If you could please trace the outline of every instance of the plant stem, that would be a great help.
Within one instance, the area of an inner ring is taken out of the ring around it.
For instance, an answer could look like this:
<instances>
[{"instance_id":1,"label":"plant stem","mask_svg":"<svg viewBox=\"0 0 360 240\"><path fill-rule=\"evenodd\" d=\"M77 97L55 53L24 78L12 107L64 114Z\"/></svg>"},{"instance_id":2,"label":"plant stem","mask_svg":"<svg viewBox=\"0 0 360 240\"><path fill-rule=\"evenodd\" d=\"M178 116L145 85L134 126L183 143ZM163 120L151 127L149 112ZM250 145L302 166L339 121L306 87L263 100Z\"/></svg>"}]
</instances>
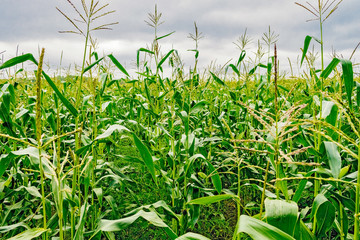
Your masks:
<instances>
[{"instance_id":1,"label":"plant stem","mask_svg":"<svg viewBox=\"0 0 360 240\"><path fill-rule=\"evenodd\" d=\"M39 153L39 163L41 183L42 204L43 206L43 228L45 229L47 228L46 211L46 202L45 198L44 181L44 170L42 164L42 158L41 154L42 150L41 135L41 125L42 127L41 118L41 81L42 69L43 61L45 50L46 49L42 48L39 61L36 77L36 135ZM45 232L41 237L45 240L47 239L47 233Z\"/></svg>"},{"instance_id":2,"label":"plant stem","mask_svg":"<svg viewBox=\"0 0 360 240\"><path fill-rule=\"evenodd\" d=\"M360 143L358 146L358 172L357 177L356 192L356 196L355 211L355 215L354 232L354 239L359 239L359 213L360 195Z\"/></svg>"},{"instance_id":3,"label":"plant stem","mask_svg":"<svg viewBox=\"0 0 360 240\"><path fill-rule=\"evenodd\" d=\"M278 110L278 96L277 73L278 69L277 68L277 48L275 43L274 46L274 89L275 91L274 96L275 118L275 145L274 161L276 165L276 179L280 179L280 163L278 155L279 149L279 137L278 121L279 117ZM277 182L276 185L276 191L277 199L280 199L280 195L279 186L282 183Z\"/></svg>"},{"instance_id":4,"label":"plant stem","mask_svg":"<svg viewBox=\"0 0 360 240\"><path fill-rule=\"evenodd\" d=\"M84 71L86 60L87 50L87 46L90 35L90 26L91 18L92 14L90 12L88 15L87 24L87 28L86 33L84 50L83 59L80 78L78 87L76 95L76 107L78 110L81 105L80 102L81 98L81 94L83 79ZM72 192L72 197L75 198L76 189L78 180L78 170L76 166L78 166L79 161L79 157L76 153L75 155L74 164L75 167L73 171ZM76 210L72 209L71 214L71 236L72 240L74 238L75 228L75 211ZM75 135L75 150L80 148L81 132L80 132ZM79 129L79 120L80 114L76 117L75 122L75 129ZM81 206L81 200L79 195L79 206ZM92 6L89 7L92 9Z\"/></svg>"}]
</instances>

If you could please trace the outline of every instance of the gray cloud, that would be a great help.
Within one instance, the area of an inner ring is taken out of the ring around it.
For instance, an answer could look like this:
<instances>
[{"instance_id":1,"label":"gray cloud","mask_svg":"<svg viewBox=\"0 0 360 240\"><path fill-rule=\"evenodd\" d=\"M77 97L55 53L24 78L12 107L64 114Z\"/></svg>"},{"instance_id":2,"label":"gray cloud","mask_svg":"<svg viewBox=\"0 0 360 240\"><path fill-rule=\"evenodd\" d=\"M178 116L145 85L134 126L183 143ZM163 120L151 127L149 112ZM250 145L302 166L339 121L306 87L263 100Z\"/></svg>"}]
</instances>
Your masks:
<instances>
[{"instance_id":1,"label":"gray cloud","mask_svg":"<svg viewBox=\"0 0 360 240\"><path fill-rule=\"evenodd\" d=\"M175 31L177 32L166 39L160 40L164 51L177 47L188 65L193 62L193 53L186 50L193 48L193 43L187 37L189 32L194 32L194 20L205 37L200 43L200 57L205 65L216 59L220 62L237 57L238 53L233 42L247 29L248 33L254 40L253 48L269 26L280 36L278 44L279 50L291 57L299 56L305 35L319 36L319 27L317 22L304 22L312 16L303 9L295 5L293 1L283 0L266 1L262 0L199 0L195 1L189 0L174 1L164 0L153 1L149 0L121 0L110 2L109 10L115 9L116 13L108 16L103 20L120 22L114 26L112 31L99 31L93 33L99 42L99 51L108 53L113 52L123 62L128 65L135 60L137 49L151 43L153 36L153 31L144 21L148 17L147 12L154 12L154 4L158 5L158 11L163 13L162 17L165 22L159 28L159 35ZM82 40L80 36L68 34L59 34L58 30L72 30L71 24L67 22L55 8L57 6L70 16L77 16L65 0L15 0L1 0L0 7L0 26L1 32L0 51L7 50L8 56L14 56L16 47L19 43L21 51L28 52L37 52L38 46L46 46L47 56L54 65L58 64L62 49L64 53L64 62L68 64L81 61ZM360 39L360 15L356 13L360 6L360 0L347 0L342 3L337 11L325 22L324 29L325 49L328 54L332 48L344 53L347 58ZM75 4L80 1L72 0ZM302 3L306 1L297 0Z\"/></svg>"}]
</instances>

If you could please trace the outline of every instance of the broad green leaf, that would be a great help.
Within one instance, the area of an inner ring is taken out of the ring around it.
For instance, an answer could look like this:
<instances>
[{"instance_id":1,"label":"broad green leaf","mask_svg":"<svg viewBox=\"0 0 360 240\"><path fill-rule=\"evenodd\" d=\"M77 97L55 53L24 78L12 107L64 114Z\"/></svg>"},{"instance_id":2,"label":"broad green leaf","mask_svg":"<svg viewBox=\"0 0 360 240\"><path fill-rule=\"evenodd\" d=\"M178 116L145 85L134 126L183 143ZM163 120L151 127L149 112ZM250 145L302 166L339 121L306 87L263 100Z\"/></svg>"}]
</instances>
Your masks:
<instances>
[{"instance_id":1,"label":"broad green leaf","mask_svg":"<svg viewBox=\"0 0 360 240\"><path fill-rule=\"evenodd\" d=\"M142 210L131 216L116 220L108 220L104 219L100 220L99 225L99 229L100 231L109 232L113 232L120 231L128 227L132 224L133 224L137 219L142 218L149 222L148 223L158 227L164 228L164 229L167 233L171 239L176 239L177 235L172 231L170 227L166 224L164 222L155 212L146 212Z\"/></svg>"},{"instance_id":2,"label":"broad green leaf","mask_svg":"<svg viewBox=\"0 0 360 240\"><path fill-rule=\"evenodd\" d=\"M303 62L308 50L312 37L308 35L305 38L304 42L303 53L301 59L301 64L302 66Z\"/></svg>"},{"instance_id":3,"label":"broad green leaf","mask_svg":"<svg viewBox=\"0 0 360 240\"><path fill-rule=\"evenodd\" d=\"M234 72L235 72L238 77L240 77L240 73L236 66L233 64L229 64L228 67L231 67Z\"/></svg>"},{"instance_id":4,"label":"broad green leaf","mask_svg":"<svg viewBox=\"0 0 360 240\"><path fill-rule=\"evenodd\" d=\"M348 164L350 165L348 165L344 167L340 170L339 178L341 179L342 178L347 174L350 169L352 165Z\"/></svg>"},{"instance_id":5,"label":"broad green leaf","mask_svg":"<svg viewBox=\"0 0 360 240\"><path fill-rule=\"evenodd\" d=\"M236 226L235 234L233 235L237 236L241 233L245 233L249 235L252 239L257 240L295 240L295 239L286 233L275 227L269 224L262 221L246 215L241 215Z\"/></svg>"},{"instance_id":6,"label":"broad green leaf","mask_svg":"<svg viewBox=\"0 0 360 240\"><path fill-rule=\"evenodd\" d=\"M127 76L129 77L129 75L125 68L124 68L112 54L108 55L108 56L110 59L118 69L122 72Z\"/></svg>"},{"instance_id":7,"label":"broad green leaf","mask_svg":"<svg viewBox=\"0 0 360 240\"><path fill-rule=\"evenodd\" d=\"M142 164L144 164L144 162L140 159L137 157L135 157L127 155L117 155L115 154L113 155L121 159L130 163L134 163L134 162Z\"/></svg>"},{"instance_id":8,"label":"broad green leaf","mask_svg":"<svg viewBox=\"0 0 360 240\"><path fill-rule=\"evenodd\" d=\"M314 235L310 230L304 223L301 219L299 219L296 225L294 237L297 240L316 240L315 236Z\"/></svg>"},{"instance_id":9,"label":"broad green leaf","mask_svg":"<svg viewBox=\"0 0 360 240\"><path fill-rule=\"evenodd\" d=\"M345 88L349 104L350 108L352 108L352 103L351 96L352 98L352 93L354 86L353 69L352 62L348 60L341 60L342 67L343 73L343 78L345 86Z\"/></svg>"},{"instance_id":10,"label":"broad green leaf","mask_svg":"<svg viewBox=\"0 0 360 240\"><path fill-rule=\"evenodd\" d=\"M173 49L169 51L160 61L157 66L157 68L160 68L162 65L166 60L175 50Z\"/></svg>"},{"instance_id":11,"label":"broad green leaf","mask_svg":"<svg viewBox=\"0 0 360 240\"><path fill-rule=\"evenodd\" d=\"M16 151L12 151L11 154L18 156L29 156L33 160L35 164L39 164L40 163L39 158L39 151L37 148L33 147L30 147ZM51 175L55 175L55 168L51 162L45 157L42 157L42 163L44 170L45 173ZM47 153L46 152L42 150L41 155L47 155Z\"/></svg>"},{"instance_id":12,"label":"broad green leaf","mask_svg":"<svg viewBox=\"0 0 360 240\"><path fill-rule=\"evenodd\" d=\"M198 102L191 108L190 113L191 114L196 114L202 110L204 109L204 108L208 103L207 101L203 100L202 100Z\"/></svg>"},{"instance_id":13,"label":"broad green leaf","mask_svg":"<svg viewBox=\"0 0 360 240\"><path fill-rule=\"evenodd\" d=\"M295 193L292 199L292 201L296 202L296 203L301 199L301 195L304 190L306 186L306 184L308 181L308 179L302 179L298 185ZM310 176L315 172L313 171L309 171L311 172L307 172L304 176L305 178Z\"/></svg>"},{"instance_id":14,"label":"broad green leaf","mask_svg":"<svg viewBox=\"0 0 360 240\"><path fill-rule=\"evenodd\" d=\"M30 194L35 197L41 198L42 197L39 191L36 187L32 186L28 187L22 186L18 188L14 191L19 191L23 189L24 189Z\"/></svg>"},{"instance_id":15,"label":"broad green leaf","mask_svg":"<svg viewBox=\"0 0 360 240\"><path fill-rule=\"evenodd\" d=\"M200 158L204 160L207 159L201 154L196 154L194 155L187 160L185 164L185 176L189 176L191 173L192 172L188 173L193 163L196 159Z\"/></svg>"},{"instance_id":16,"label":"broad green leaf","mask_svg":"<svg viewBox=\"0 0 360 240\"><path fill-rule=\"evenodd\" d=\"M271 225L276 227L290 235L293 237L296 224L298 217L298 207L296 203L294 202L289 201L289 202L282 200L272 200L267 198L265 201L265 208L266 212L265 217L267 222Z\"/></svg>"},{"instance_id":17,"label":"broad green leaf","mask_svg":"<svg viewBox=\"0 0 360 240\"><path fill-rule=\"evenodd\" d=\"M329 164L332 174L334 178L339 178L340 173L341 169L341 157L336 144L332 142L324 141L324 144L328 160L329 160Z\"/></svg>"},{"instance_id":18,"label":"broad green leaf","mask_svg":"<svg viewBox=\"0 0 360 240\"><path fill-rule=\"evenodd\" d=\"M130 130L123 126L118 124L113 124L115 125L112 125L101 134L95 138L95 140L88 144L80 148L75 151L77 155L79 155L83 154L89 150L90 150L90 147L98 140L104 139L109 137L110 136L116 131L121 132L123 131L130 132Z\"/></svg>"},{"instance_id":19,"label":"broad green leaf","mask_svg":"<svg viewBox=\"0 0 360 240\"><path fill-rule=\"evenodd\" d=\"M78 113L77 111L69 101L63 96L54 83L48 75L43 71L42 73L45 79L52 88L68 110L76 117L77 117ZM38 64L33 55L29 53L21 56L16 57L9 60L0 66L0 69L8 68L18 64L29 60L30 61L37 65L39 65Z\"/></svg>"},{"instance_id":20,"label":"broad green leaf","mask_svg":"<svg viewBox=\"0 0 360 240\"><path fill-rule=\"evenodd\" d=\"M228 194L224 194L222 195L209 196L195 199L194 199L188 202L187 204L197 204L201 205L210 204L221 201L229 199L237 198L237 196L235 195Z\"/></svg>"},{"instance_id":21,"label":"broad green leaf","mask_svg":"<svg viewBox=\"0 0 360 240\"><path fill-rule=\"evenodd\" d=\"M219 84L223 86L227 86L221 79L214 74L215 73L210 72L211 75L215 81Z\"/></svg>"},{"instance_id":22,"label":"broad green leaf","mask_svg":"<svg viewBox=\"0 0 360 240\"><path fill-rule=\"evenodd\" d=\"M344 207L348 208L350 211L355 212L355 207L356 205L354 201L353 200L353 199L343 196L334 191L329 191L333 194L332 195L331 197L335 198L340 202L342 203Z\"/></svg>"},{"instance_id":23,"label":"broad green leaf","mask_svg":"<svg viewBox=\"0 0 360 240\"><path fill-rule=\"evenodd\" d=\"M333 59L330 63L326 68L320 75L323 79L326 79L336 67L340 62L341 61L337 58L333 58Z\"/></svg>"},{"instance_id":24,"label":"broad green leaf","mask_svg":"<svg viewBox=\"0 0 360 240\"><path fill-rule=\"evenodd\" d=\"M44 233L48 231L47 229L41 228L34 228L25 231L7 240L29 240L40 236Z\"/></svg>"},{"instance_id":25,"label":"broad green leaf","mask_svg":"<svg viewBox=\"0 0 360 240\"><path fill-rule=\"evenodd\" d=\"M121 132L123 131L130 132L130 130L123 126L118 124L113 124L115 125L111 125L106 131L105 129L105 132L98 136L97 136L95 140L98 140L103 139L108 137L116 131Z\"/></svg>"},{"instance_id":26,"label":"broad green leaf","mask_svg":"<svg viewBox=\"0 0 360 240\"><path fill-rule=\"evenodd\" d=\"M161 200L157 202L152 204L146 205L144 207L144 205L129 212L124 215L125 216L129 216L137 213L141 210L145 210L152 211L153 209L157 209L161 208L167 213L178 220L179 220L178 214L177 216L166 203L165 201Z\"/></svg>"},{"instance_id":27,"label":"broad green leaf","mask_svg":"<svg viewBox=\"0 0 360 240\"><path fill-rule=\"evenodd\" d=\"M0 66L0 70L3 69L11 67L24 62L29 60L37 65L37 62L32 54L28 53L20 56L15 57L7 61Z\"/></svg>"},{"instance_id":28,"label":"broad green leaf","mask_svg":"<svg viewBox=\"0 0 360 240\"><path fill-rule=\"evenodd\" d=\"M45 79L54 91L61 101L65 106L72 114L75 118L76 117L78 116L78 112L75 108L63 95L58 89L55 84L47 74L43 71L42 73Z\"/></svg>"},{"instance_id":29,"label":"broad green leaf","mask_svg":"<svg viewBox=\"0 0 360 240\"><path fill-rule=\"evenodd\" d=\"M322 194L318 194L315 198L313 204L311 215L315 217L316 219L316 236L320 238L321 237L325 235L328 230L330 230L331 227L334 222L335 218L335 208L331 202Z\"/></svg>"},{"instance_id":30,"label":"broad green leaf","mask_svg":"<svg viewBox=\"0 0 360 240\"><path fill-rule=\"evenodd\" d=\"M208 168L209 168L212 181L213 184L219 195L221 193L222 189L222 182L219 175L217 171L214 167L211 163L209 163L211 162L206 160L207 164L208 164Z\"/></svg>"},{"instance_id":31,"label":"broad green leaf","mask_svg":"<svg viewBox=\"0 0 360 240\"><path fill-rule=\"evenodd\" d=\"M19 227L23 227L27 229L29 229L29 226L23 222L21 222L14 224L5 226L1 226L0 229L0 233L5 233L15 229Z\"/></svg>"},{"instance_id":32,"label":"broad green leaf","mask_svg":"<svg viewBox=\"0 0 360 240\"><path fill-rule=\"evenodd\" d=\"M152 157L148 149L138 137L133 133L133 137L135 144L138 149L141 156L150 173L151 174L154 181L157 185L156 173L155 175L155 169Z\"/></svg>"},{"instance_id":33,"label":"broad green leaf","mask_svg":"<svg viewBox=\"0 0 360 240\"><path fill-rule=\"evenodd\" d=\"M321 117L322 119L326 119L330 114L332 110L332 109L335 105L336 108L336 105L331 101L322 101L322 108ZM320 115L319 115L316 117L320 118Z\"/></svg>"},{"instance_id":34,"label":"broad green leaf","mask_svg":"<svg viewBox=\"0 0 360 240\"><path fill-rule=\"evenodd\" d=\"M360 83L356 82L356 100L358 108L359 110L360 106Z\"/></svg>"},{"instance_id":35,"label":"broad green leaf","mask_svg":"<svg viewBox=\"0 0 360 240\"><path fill-rule=\"evenodd\" d=\"M195 233L189 232L175 239L176 240L210 240L210 239L202 235Z\"/></svg>"},{"instance_id":36,"label":"broad green leaf","mask_svg":"<svg viewBox=\"0 0 360 240\"><path fill-rule=\"evenodd\" d=\"M13 159L11 155L10 154L8 155L1 155L0 158L0 178L1 178L3 174L4 174L8 167L12 159Z\"/></svg>"},{"instance_id":37,"label":"broad green leaf","mask_svg":"<svg viewBox=\"0 0 360 240\"><path fill-rule=\"evenodd\" d=\"M87 219L86 220L86 216L88 212L89 207L90 207L86 201L81 207L80 210L80 217L78 221L77 229L74 236L74 240L80 240L84 239L83 236L84 230L84 226Z\"/></svg>"}]
</instances>

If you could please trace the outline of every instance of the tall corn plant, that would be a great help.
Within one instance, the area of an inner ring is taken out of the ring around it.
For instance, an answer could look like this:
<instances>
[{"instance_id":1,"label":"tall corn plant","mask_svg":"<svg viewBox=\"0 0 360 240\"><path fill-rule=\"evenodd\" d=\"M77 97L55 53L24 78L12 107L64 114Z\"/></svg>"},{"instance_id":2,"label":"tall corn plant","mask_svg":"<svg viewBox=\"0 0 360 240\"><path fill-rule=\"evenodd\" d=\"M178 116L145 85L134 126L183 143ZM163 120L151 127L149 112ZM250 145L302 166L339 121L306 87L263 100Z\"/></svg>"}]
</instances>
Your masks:
<instances>
[{"instance_id":1,"label":"tall corn plant","mask_svg":"<svg viewBox=\"0 0 360 240\"><path fill-rule=\"evenodd\" d=\"M328 0L318 0L316 4L312 4L308 2L306 5L301 3L296 2L294 3L303 8L313 15L314 18L307 21L318 21L319 23L320 39L315 38L310 36L306 36L304 43L303 53L301 63L302 64L305 57L310 44L312 37L320 44L321 53L321 72L325 71L324 70L324 48L323 29L323 25L326 20L336 11L342 0L336 0L332 1ZM310 69L310 74L315 83L314 88L318 91L320 91L319 96L320 100L319 113L319 118L322 119L323 100L323 96L322 92L324 87L324 79L321 74L320 78L316 75L315 69ZM321 135L315 134L314 139L315 137L314 146L316 151L319 151L322 140ZM314 197L318 194L320 187L320 182L315 180ZM314 112L313 117L316 118L317 117L316 110L316 105L314 105ZM317 127L320 132L322 127L320 122ZM320 161L318 155L315 160L318 164ZM314 219L314 229L316 226L316 222Z\"/></svg>"},{"instance_id":2,"label":"tall corn plant","mask_svg":"<svg viewBox=\"0 0 360 240\"><path fill-rule=\"evenodd\" d=\"M117 22L112 22L99 25L95 25L95 21L115 12L114 10L107 11L106 9L109 5L108 3L103 5L100 4L100 1L96 0L91 0L87 2L86 0L81 0L81 8L78 8L74 3L69 0L67 0L68 4L72 7L75 12L76 18L71 17L58 8L57 9L68 21L73 27L73 30L64 31L60 31L60 33L71 33L81 35L84 39L84 46L80 77L77 84L78 87L76 91L75 104L77 109L81 108L82 96L82 92L84 77L84 73L89 70L86 66L86 60L88 55L90 55L89 48L89 42L93 42L92 35L93 31L104 30L111 30L110 26L117 24ZM76 192L78 190L80 190L80 184L78 184L79 179L79 175L78 168L75 168L73 173L72 192L72 197L75 198ZM75 209L73 209L71 213L71 236L73 239L75 232ZM80 147L81 138L80 133L75 135L75 149L79 149ZM75 120L75 129L79 128L80 120L80 114ZM77 166L79 165L79 155L75 153L75 158L74 165ZM88 201L85 198L84 201Z\"/></svg>"}]
</instances>

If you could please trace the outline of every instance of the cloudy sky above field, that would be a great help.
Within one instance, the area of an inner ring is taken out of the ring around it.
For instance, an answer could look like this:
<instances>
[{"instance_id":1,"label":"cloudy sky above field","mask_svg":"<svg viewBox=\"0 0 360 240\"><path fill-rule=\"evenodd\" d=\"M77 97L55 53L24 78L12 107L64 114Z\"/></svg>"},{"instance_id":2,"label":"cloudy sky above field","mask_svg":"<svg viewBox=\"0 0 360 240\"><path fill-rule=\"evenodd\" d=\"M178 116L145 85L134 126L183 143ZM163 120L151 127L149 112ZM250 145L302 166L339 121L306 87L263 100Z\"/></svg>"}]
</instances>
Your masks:
<instances>
[{"instance_id":1,"label":"cloudy sky above field","mask_svg":"<svg viewBox=\"0 0 360 240\"><path fill-rule=\"evenodd\" d=\"M112 53L128 68L133 68L136 57L136 50L149 45L153 38L153 30L144 22L148 17L148 12L153 12L156 4L164 22L159 28L159 36L176 30L174 34L165 39L159 40L164 53L173 48L178 50L186 65L193 65L193 53L186 50L194 48L194 44L188 37L189 33L194 33L194 20L204 36L199 45L200 55L200 65L205 67L213 61L220 65L238 57L239 52L234 43L246 29L253 42L252 47L247 51L252 52L256 51L257 40L268 30L268 26L279 35L278 47L281 64L285 69L288 64L287 56L295 64L306 35L319 36L318 22L305 22L313 16L290 0L183 0L179 1L167 0L112 0L108 9L117 11L103 19L110 22L120 22L110 31L98 31L93 34L99 43L98 52L107 54ZM63 52L63 66L76 63L80 65L82 57L83 40L79 35L69 34L60 34L58 30L73 30L71 24L55 9L58 7L70 16L77 17L75 13L66 0L0 0L0 51L4 60L16 55L17 48L19 54L27 52L38 54L38 47L46 47L46 59L53 67L59 66L61 53ZM360 5L360 0L344 0L337 11L324 23L324 35L326 56L330 56L332 49L346 58L350 57L351 53L360 40L360 16L358 12ZM354 57L356 62L360 61L360 48ZM317 1L309 1L316 5ZM76 3L81 0L71 0ZM109 2L100 0L100 3ZM306 4L303 0L297 1Z\"/></svg>"}]
</instances>

